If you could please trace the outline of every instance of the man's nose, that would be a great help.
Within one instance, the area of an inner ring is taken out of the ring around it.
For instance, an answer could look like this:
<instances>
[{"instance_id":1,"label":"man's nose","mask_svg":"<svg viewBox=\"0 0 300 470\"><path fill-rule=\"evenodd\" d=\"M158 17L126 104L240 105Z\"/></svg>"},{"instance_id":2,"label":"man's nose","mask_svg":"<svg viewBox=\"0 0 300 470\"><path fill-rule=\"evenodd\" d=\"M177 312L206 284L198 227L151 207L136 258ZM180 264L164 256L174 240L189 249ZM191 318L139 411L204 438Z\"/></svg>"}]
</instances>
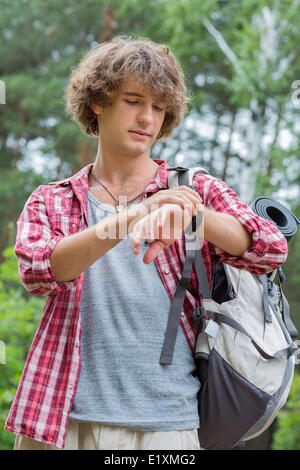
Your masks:
<instances>
[{"instance_id":1,"label":"man's nose","mask_svg":"<svg viewBox=\"0 0 300 470\"><path fill-rule=\"evenodd\" d=\"M142 122L148 124L152 122L153 120L153 110L152 105L144 105L140 110L138 117L139 122Z\"/></svg>"}]
</instances>

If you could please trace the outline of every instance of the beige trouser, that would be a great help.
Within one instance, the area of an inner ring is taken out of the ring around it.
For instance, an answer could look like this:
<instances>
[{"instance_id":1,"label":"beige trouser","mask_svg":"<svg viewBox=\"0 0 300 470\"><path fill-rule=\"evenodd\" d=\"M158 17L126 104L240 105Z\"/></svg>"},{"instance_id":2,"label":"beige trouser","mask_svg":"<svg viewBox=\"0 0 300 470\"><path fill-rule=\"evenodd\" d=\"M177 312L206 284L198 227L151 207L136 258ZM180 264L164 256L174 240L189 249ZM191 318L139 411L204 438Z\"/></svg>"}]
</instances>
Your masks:
<instances>
[{"instance_id":1,"label":"beige trouser","mask_svg":"<svg viewBox=\"0 0 300 470\"><path fill-rule=\"evenodd\" d=\"M100 424L96 423L80 422L70 419L67 430L65 446L63 450L200 450L197 432L196 429L169 431L136 431L125 428ZM23 436L17 435L15 441L14 450L62 450L57 447L34 440Z\"/></svg>"}]
</instances>

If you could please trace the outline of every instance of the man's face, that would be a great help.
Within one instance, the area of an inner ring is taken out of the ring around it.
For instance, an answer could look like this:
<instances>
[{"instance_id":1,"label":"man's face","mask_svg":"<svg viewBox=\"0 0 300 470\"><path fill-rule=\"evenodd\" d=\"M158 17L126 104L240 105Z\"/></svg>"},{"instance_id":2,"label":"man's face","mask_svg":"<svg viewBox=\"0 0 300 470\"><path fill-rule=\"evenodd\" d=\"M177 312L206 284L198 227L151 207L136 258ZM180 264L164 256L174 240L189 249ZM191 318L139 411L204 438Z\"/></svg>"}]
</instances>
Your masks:
<instances>
[{"instance_id":1,"label":"man's face","mask_svg":"<svg viewBox=\"0 0 300 470\"><path fill-rule=\"evenodd\" d=\"M101 144L114 151L116 150L124 155L138 155L145 154L150 155L151 148L159 133L165 117L166 103L157 101L146 91L142 84L134 80L125 80L118 91L114 95L110 106L103 108L96 106L91 107L98 116L99 129ZM146 133L149 135L141 135L141 133ZM136 133L132 131L139 131L140 133Z\"/></svg>"}]
</instances>

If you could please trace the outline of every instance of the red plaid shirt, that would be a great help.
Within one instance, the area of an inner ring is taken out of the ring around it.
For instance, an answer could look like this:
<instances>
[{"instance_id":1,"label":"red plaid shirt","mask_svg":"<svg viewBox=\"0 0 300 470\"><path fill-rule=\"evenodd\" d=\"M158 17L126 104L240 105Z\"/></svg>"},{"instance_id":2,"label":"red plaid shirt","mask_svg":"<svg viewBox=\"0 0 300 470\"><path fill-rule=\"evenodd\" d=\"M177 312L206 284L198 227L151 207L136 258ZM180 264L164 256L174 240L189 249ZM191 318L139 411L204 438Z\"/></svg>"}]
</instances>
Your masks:
<instances>
[{"instance_id":1,"label":"red plaid shirt","mask_svg":"<svg viewBox=\"0 0 300 470\"><path fill-rule=\"evenodd\" d=\"M71 177L64 180L39 186L30 196L17 222L17 233L15 249L21 282L31 294L47 297L41 320L32 343L9 415L6 422L5 429L64 449L67 425L79 378L81 365L80 344L81 333L80 306L84 271L75 280L57 283L49 260L52 250L61 239L73 233L84 230L88 226L87 217L88 173L94 164L89 164ZM251 247L239 257L231 256L205 240L202 249L203 258L210 285L212 263L223 261L238 268L245 269L255 274L261 274L272 271L287 259L287 243L285 237L277 229L273 223L258 216L237 198L236 193L219 180L209 175L197 174L194 178L194 186L202 198L204 205L215 211L225 212L236 217L252 235L253 242ZM177 283L181 276L185 257L184 236L173 244L163 250L155 260L159 274L171 301L175 293ZM193 268L191 283L192 287L186 294L183 308L185 315L181 317L181 326L191 349L195 346L196 331L193 325L193 311L200 303L197 279ZM156 177L149 182L145 192L149 196L162 189L167 188L167 162L160 160L154 160L160 165Z\"/></svg>"}]
</instances>

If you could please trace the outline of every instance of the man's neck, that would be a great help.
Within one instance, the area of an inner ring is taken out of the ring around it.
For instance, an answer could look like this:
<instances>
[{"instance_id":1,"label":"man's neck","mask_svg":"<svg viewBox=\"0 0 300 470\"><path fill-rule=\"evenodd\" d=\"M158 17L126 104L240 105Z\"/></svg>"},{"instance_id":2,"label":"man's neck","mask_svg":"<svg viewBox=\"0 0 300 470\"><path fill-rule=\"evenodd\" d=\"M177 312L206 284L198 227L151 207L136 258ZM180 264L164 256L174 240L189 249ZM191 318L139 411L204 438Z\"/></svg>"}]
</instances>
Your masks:
<instances>
[{"instance_id":1,"label":"man's neck","mask_svg":"<svg viewBox=\"0 0 300 470\"><path fill-rule=\"evenodd\" d=\"M137 187L141 185L155 177L158 169L160 166L149 157L142 159L138 158L131 162L125 161L120 161L116 162L112 161L108 164L102 159L97 156L93 169L93 173L97 179L115 189L120 190ZM93 181L92 184L96 181L92 178Z\"/></svg>"}]
</instances>

